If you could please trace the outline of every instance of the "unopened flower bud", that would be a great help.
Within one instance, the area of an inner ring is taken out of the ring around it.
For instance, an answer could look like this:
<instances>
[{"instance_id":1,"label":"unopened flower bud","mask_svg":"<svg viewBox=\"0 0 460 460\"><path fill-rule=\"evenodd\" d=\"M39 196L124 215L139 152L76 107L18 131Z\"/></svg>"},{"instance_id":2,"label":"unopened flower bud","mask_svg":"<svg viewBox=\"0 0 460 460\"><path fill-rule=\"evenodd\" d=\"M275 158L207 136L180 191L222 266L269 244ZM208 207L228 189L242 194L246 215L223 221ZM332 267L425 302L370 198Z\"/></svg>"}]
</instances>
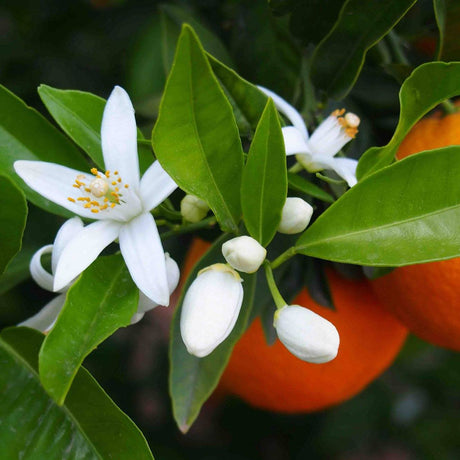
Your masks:
<instances>
[{"instance_id":1,"label":"unopened flower bud","mask_svg":"<svg viewBox=\"0 0 460 460\"><path fill-rule=\"evenodd\" d=\"M224 264L214 264L199 272L197 277L187 290L182 307L180 326L182 338L189 353L198 357L204 357L211 353L219 344L225 340L232 330L236 322L241 308L243 297L242 279L236 271Z\"/></svg>"},{"instance_id":2,"label":"unopened flower bud","mask_svg":"<svg viewBox=\"0 0 460 460\"><path fill-rule=\"evenodd\" d=\"M283 307L275 313L274 326L277 332L279 338L289 351L301 360L313 363L325 363L335 358L337 354L340 340L338 332L334 325L317 314L306 308L298 305L291 305Z\"/></svg>"},{"instance_id":3,"label":"unopened flower bud","mask_svg":"<svg viewBox=\"0 0 460 460\"><path fill-rule=\"evenodd\" d=\"M177 287L179 281L180 275L180 271L178 266L176 262L172 259L168 253L165 253L165 257L166 271L169 293L171 295ZM158 303L154 302L150 299L141 291L139 291L139 298L138 309L136 314L142 314L158 306ZM136 322L140 320L143 317L135 317L138 318Z\"/></svg>"},{"instance_id":4,"label":"unopened flower bud","mask_svg":"<svg viewBox=\"0 0 460 460\"><path fill-rule=\"evenodd\" d=\"M187 194L182 200L180 205L181 213L185 220L192 223L196 223L202 220L207 214L210 208L206 202L199 198L193 195Z\"/></svg>"},{"instance_id":5,"label":"unopened flower bud","mask_svg":"<svg viewBox=\"0 0 460 460\"><path fill-rule=\"evenodd\" d=\"M254 239L248 236L241 236L232 239L226 242L222 246L222 253L227 262L235 269L245 273L253 273L257 271L265 259L266 255L266 249L262 246Z\"/></svg>"},{"instance_id":6,"label":"unopened flower bud","mask_svg":"<svg viewBox=\"0 0 460 460\"><path fill-rule=\"evenodd\" d=\"M289 234L293 234L301 232L307 227L311 219L313 212L313 207L308 203L302 199L297 197L288 197L283 208L281 220L278 229L279 233Z\"/></svg>"}]
</instances>

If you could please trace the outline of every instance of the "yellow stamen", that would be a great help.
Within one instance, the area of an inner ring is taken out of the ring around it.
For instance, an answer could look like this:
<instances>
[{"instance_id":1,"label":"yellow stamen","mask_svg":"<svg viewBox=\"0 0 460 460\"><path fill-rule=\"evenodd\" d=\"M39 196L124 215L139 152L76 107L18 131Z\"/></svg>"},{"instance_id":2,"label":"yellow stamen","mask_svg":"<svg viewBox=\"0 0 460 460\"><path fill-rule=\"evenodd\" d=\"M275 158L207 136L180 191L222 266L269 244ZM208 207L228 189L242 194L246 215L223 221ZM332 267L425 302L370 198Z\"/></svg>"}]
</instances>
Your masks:
<instances>
[{"instance_id":1,"label":"yellow stamen","mask_svg":"<svg viewBox=\"0 0 460 460\"><path fill-rule=\"evenodd\" d=\"M110 176L110 172L108 169L105 173L105 175L108 179Z\"/></svg>"},{"instance_id":2,"label":"yellow stamen","mask_svg":"<svg viewBox=\"0 0 460 460\"><path fill-rule=\"evenodd\" d=\"M67 197L68 201L75 203L76 202L74 198L68 197L68 199Z\"/></svg>"},{"instance_id":3,"label":"yellow stamen","mask_svg":"<svg viewBox=\"0 0 460 460\"><path fill-rule=\"evenodd\" d=\"M93 175L97 176L98 174L98 170L96 168L92 168L90 171Z\"/></svg>"},{"instance_id":4,"label":"yellow stamen","mask_svg":"<svg viewBox=\"0 0 460 460\"><path fill-rule=\"evenodd\" d=\"M91 209L91 212L93 213L97 213L100 211L97 209Z\"/></svg>"},{"instance_id":5,"label":"yellow stamen","mask_svg":"<svg viewBox=\"0 0 460 460\"><path fill-rule=\"evenodd\" d=\"M90 198L86 197L80 197L76 199L79 201L85 201L89 202L90 200Z\"/></svg>"},{"instance_id":6,"label":"yellow stamen","mask_svg":"<svg viewBox=\"0 0 460 460\"><path fill-rule=\"evenodd\" d=\"M129 185L127 184L124 185L125 188L129 188Z\"/></svg>"}]
</instances>

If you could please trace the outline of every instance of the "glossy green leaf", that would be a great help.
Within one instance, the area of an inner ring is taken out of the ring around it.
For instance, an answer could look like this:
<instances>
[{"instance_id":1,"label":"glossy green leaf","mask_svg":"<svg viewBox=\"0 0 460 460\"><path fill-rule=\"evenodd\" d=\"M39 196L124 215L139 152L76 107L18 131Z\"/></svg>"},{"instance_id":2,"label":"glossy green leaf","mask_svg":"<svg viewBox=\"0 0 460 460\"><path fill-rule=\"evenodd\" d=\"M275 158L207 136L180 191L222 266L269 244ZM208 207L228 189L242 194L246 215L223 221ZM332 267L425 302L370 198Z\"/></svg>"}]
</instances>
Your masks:
<instances>
[{"instance_id":1,"label":"glossy green leaf","mask_svg":"<svg viewBox=\"0 0 460 460\"><path fill-rule=\"evenodd\" d=\"M182 189L201 198L207 202L224 230L237 231L241 210L239 197L243 164L243 154L238 131L231 107L212 71L206 56L196 35L189 26L184 26L179 40L173 68L169 77L161 105L159 117L153 132L152 139L154 150L162 166Z\"/></svg>"},{"instance_id":2,"label":"glossy green leaf","mask_svg":"<svg viewBox=\"0 0 460 460\"><path fill-rule=\"evenodd\" d=\"M442 41L442 48L440 47L438 41L438 59L445 61L456 61L460 60L460 42L458 39L458 25L460 22L460 3L456 0L433 0L435 9L436 18Z\"/></svg>"},{"instance_id":3,"label":"glossy green leaf","mask_svg":"<svg viewBox=\"0 0 460 460\"><path fill-rule=\"evenodd\" d=\"M218 37L200 23L189 9L176 5L164 3L160 5L141 31L131 53L130 64L128 68L128 90L135 103L136 109L140 110L144 115L151 117L156 116L161 96L165 83L173 62L177 40L180 34L182 24L186 23L192 26L203 44L204 48L220 59L227 63L231 63L231 59L226 49Z\"/></svg>"},{"instance_id":4,"label":"glossy green leaf","mask_svg":"<svg viewBox=\"0 0 460 460\"><path fill-rule=\"evenodd\" d=\"M0 276L10 261L20 249L27 216L27 204L23 193L14 183L10 178L4 175L0 175L0 195L2 198L2 210L0 214Z\"/></svg>"},{"instance_id":5,"label":"glossy green leaf","mask_svg":"<svg viewBox=\"0 0 460 460\"><path fill-rule=\"evenodd\" d=\"M198 358L188 353L181 337L180 330L180 316L185 292L200 270L205 267L218 262L224 262L220 246L228 239L224 236L218 239L193 268L184 286L182 296L175 312L172 324L170 347L170 391L172 399L174 417L181 431L186 432L198 415L202 406L215 388L227 364L234 346L247 327L253 304L256 278L256 274L243 276L244 297L243 304L236 325L227 339L223 342L209 355L203 358Z\"/></svg>"},{"instance_id":6,"label":"glossy green leaf","mask_svg":"<svg viewBox=\"0 0 460 460\"><path fill-rule=\"evenodd\" d=\"M281 219L282 210L286 200L287 192L287 182L286 159L283 137L276 109L271 98L267 103L259 123L249 150L246 164L243 173L241 189L241 200L244 222L250 235L264 246L268 245L275 235Z\"/></svg>"},{"instance_id":7,"label":"glossy green leaf","mask_svg":"<svg viewBox=\"0 0 460 460\"><path fill-rule=\"evenodd\" d=\"M288 184L289 188L298 192L306 194L319 199L326 202L331 203L335 200L330 194L311 182L300 176L296 174L288 172L287 176L288 178Z\"/></svg>"},{"instance_id":8,"label":"glossy green leaf","mask_svg":"<svg viewBox=\"0 0 460 460\"><path fill-rule=\"evenodd\" d=\"M43 102L52 116L70 138L85 151L100 169L105 170L101 144L101 126L106 100L91 93L74 90L62 90L50 87L42 84L38 89L39 94ZM139 145L139 162L141 171L145 171L152 162L154 158L151 150L149 146ZM138 139L143 140L144 138L141 132L138 129Z\"/></svg>"},{"instance_id":9,"label":"glossy green leaf","mask_svg":"<svg viewBox=\"0 0 460 460\"><path fill-rule=\"evenodd\" d=\"M348 0L343 6L338 19L333 28L317 47L313 58L311 75L314 85L325 92L331 97L337 100L344 98L353 86L362 68L367 51L392 29L397 22L401 19L416 0L387 0L383 2L379 0Z\"/></svg>"},{"instance_id":10,"label":"glossy green leaf","mask_svg":"<svg viewBox=\"0 0 460 460\"><path fill-rule=\"evenodd\" d=\"M254 132L268 100L268 97L254 85L241 77L237 73L209 54L208 59L216 76L228 95L234 109L235 115L238 119L237 114L239 114Z\"/></svg>"},{"instance_id":11,"label":"glossy green leaf","mask_svg":"<svg viewBox=\"0 0 460 460\"><path fill-rule=\"evenodd\" d=\"M354 264L374 266L399 266L452 258L460 255L460 170L460 147L456 146L423 152L404 159L369 176L348 191L319 217L312 226L303 233L296 246L299 253L329 260Z\"/></svg>"},{"instance_id":12,"label":"glossy green leaf","mask_svg":"<svg viewBox=\"0 0 460 460\"><path fill-rule=\"evenodd\" d=\"M77 372L85 357L119 328L130 324L130 320L136 311L138 303L138 292L120 254L107 257L99 258L86 270L68 292L66 302L59 316L55 325L44 341L40 354L40 377L43 385L48 392L59 404L63 403L70 386Z\"/></svg>"},{"instance_id":13,"label":"glossy green leaf","mask_svg":"<svg viewBox=\"0 0 460 460\"><path fill-rule=\"evenodd\" d=\"M75 146L61 133L55 128L41 115L4 87L0 85L0 105L1 109L0 116L0 172L6 174L18 185L24 190L28 199L41 208L59 215L70 216L71 214L63 208L47 200L29 188L24 183L14 171L13 164L16 160L24 160L47 161L62 164L77 169L87 169L87 164L84 158Z\"/></svg>"},{"instance_id":14,"label":"glossy green leaf","mask_svg":"<svg viewBox=\"0 0 460 460\"><path fill-rule=\"evenodd\" d=\"M343 4L345 0L296 0L292 1L278 0L269 0L269 4L276 13L281 14L290 13L289 22L289 27L293 35L299 39L305 44L312 43L316 44L325 37L336 21Z\"/></svg>"},{"instance_id":15,"label":"glossy green leaf","mask_svg":"<svg viewBox=\"0 0 460 460\"><path fill-rule=\"evenodd\" d=\"M460 94L460 63L450 63L434 62L420 65L403 84L400 91L400 118L393 137L387 145L382 147L373 147L366 151L358 163L357 174L359 180L391 163L399 146L414 124L425 114L441 102L446 99Z\"/></svg>"},{"instance_id":16,"label":"glossy green leaf","mask_svg":"<svg viewBox=\"0 0 460 460\"><path fill-rule=\"evenodd\" d=\"M230 45L239 73L248 80L270 89L290 102L294 102L300 85L301 52L297 43L289 32L286 22L282 18L274 17L267 1L248 1L241 3L231 29L232 35Z\"/></svg>"},{"instance_id":17,"label":"glossy green leaf","mask_svg":"<svg viewBox=\"0 0 460 460\"><path fill-rule=\"evenodd\" d=\"M446 20L447 9L446 0L433 0L433 6L435 14L436 22L438 27L439 35L437 46L436 55L436 60L439 60L441 57L443 52Z\"/></svg>"},{"instance_id":18,"label":"glossy green leaf","mask_svg":"<svg viewBox=\"0 0 460 460\"><path fill-rule=\"evenodd\" d=\"M37 331L25 328L11 328L3 331L0 336L0 360L2 367L0 378L0 390L2 397L0 408L0 455L2 459L21 459L98 460L113 458L119 460L154 460L145 439L140 431L134 424L115 404L85 369L80 369L70 390L65 405L60 407L48 396L40 384L37 368L38 352L44 337Z\"/></svg>"}]
</instances>

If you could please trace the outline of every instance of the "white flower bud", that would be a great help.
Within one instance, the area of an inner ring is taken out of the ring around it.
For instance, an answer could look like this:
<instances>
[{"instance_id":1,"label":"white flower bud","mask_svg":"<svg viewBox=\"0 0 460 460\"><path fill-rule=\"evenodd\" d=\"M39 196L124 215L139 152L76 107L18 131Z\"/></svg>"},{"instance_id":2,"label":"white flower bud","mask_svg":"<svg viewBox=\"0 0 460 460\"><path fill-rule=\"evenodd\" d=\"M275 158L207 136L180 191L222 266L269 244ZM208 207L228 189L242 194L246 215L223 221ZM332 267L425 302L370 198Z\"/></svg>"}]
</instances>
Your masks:
<instances>
[{"instance_id":1,"label":"white flower bud","mask_svg":"<svg viewBox=\"0 0 460 460\"><path fill-rule=\"evenodd\" d=\"M207 203L201 199L193 195L187 194L182 200L180 205L181 213L185 220L189 222L194 223L201 221L207 214L210 208Z\"/></svg>"},{"instance_id":2,"label":"white flower bud","mask_svg":"<svg viewBox=\"0 0 460 460\"><path fill-rule=\"evenodd\" d=\"M283 307L275 313L274 324L279 338L289 351L301 360L313 363L325 363L335 358L337 354L340 341L339 335L334 325L317 314L306 308L298 305L292 305Z\"/></svg>"},{"instance_id":3,"label":"white flower bud","mask_svg":"<svg viewBox=\"0 0 460 460\"><path fill-rule=\"evenodd\" d=\"M180 271L178 266L176 262L172 259L168 253L165 253L166 272L169 292L170 296L174 291L178 284L180 276ZM138 309L136 314L142 314L158 306L158 304L150 299L141 291L139 291L139 298ZM136 322L143 318L141 317L135 317L138 318Z\"/></svg>"},{"instance_id":4,"label":"white flower bud","mask_svg":"<svg viewBox=\"0 0 460 460\"><path fill-rule=\"evenodd\" d=\"M308 203L302 199L297 197L288 197L283 208L281 220L278 228L278 232L286 234L293 234L301 232L307 227L311 219L313 212L313 207Z\"/></svg>"},{"instance_id":5,"label":"white flower bud","mask_svg":"<svg viewBox=\"0 0 460 460\"><path fill-rule=\"evenodd\" d=\"M254 239L248 236L241 236L232 239L226 242L222 246L222 253L226 261L235 269L245 273L253 273L257 271L265 259L266 255L266 249L262 246Z\"/></svg>"},{"instance_id":6,"label":"white flower bud","mask_svg":"<svg viewBox=\"0 0 460 460\"><path fill-rule=\"evenodd\" d=\"M236 271L224 264L214 264L199 272L197 277L190 286L185 296L182 308L180 326L182 338L189 353L198 357L204 357L211 353L219 344L225 340L232 330L238 317L243 298L242 280Z\"/></svg>"}]
</instances>

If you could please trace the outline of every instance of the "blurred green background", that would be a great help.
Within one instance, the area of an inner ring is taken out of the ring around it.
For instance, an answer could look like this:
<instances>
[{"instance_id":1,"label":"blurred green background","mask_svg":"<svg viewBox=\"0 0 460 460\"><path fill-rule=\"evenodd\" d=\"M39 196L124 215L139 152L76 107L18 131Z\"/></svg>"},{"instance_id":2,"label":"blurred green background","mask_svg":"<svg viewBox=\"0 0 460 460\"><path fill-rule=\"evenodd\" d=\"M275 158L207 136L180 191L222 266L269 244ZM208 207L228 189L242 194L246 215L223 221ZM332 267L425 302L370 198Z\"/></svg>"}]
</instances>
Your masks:
<instances>
[{"instance_id":1,"label":"blurred green background","mask_svg":"<svg viewBox=\"0 0 460 460\"><path fill-rule=\"evenodd\" d=\"M174 424L167 389L167 341L170 311L157 308L135 327L120 330L88 358L86 365L109 394L143 431L157 459L326 459L359 460L460 459L460 362L457 354L430 345L411 337L392 367L362 393L343 405L320 413L294 416L279 415L253 409L236 399L221 400L214 397L206 404L198 420L187 435L181 434ZM144 0L99 0L85 1L39 0L19 1L3 0L0 6L0 82L42 113L46 112L35 90L40 83L64 89L80 89L107 97L115 83L124 86L133 98L141 124L148 133L154 119L174 47L174 31L183 19L197 21L221 39L221 43L209 38L210 51L251 81L269 87L297 104L308 97L308 90L299 81L303 70L300 43L289 33L287 17L274 16L264 0L210 0L160 3ZM383 69L377 50L370 50L363 73L345 103L364 118L362 132L349 153L358 157L369 145L386 143L398 119L398 79L409 69ZM436 29L430 1L420 1L397 28L412 65L431 59L435 45ZM51 297L28 279L8 292L0 292L0 326L13 325L35 311ZM51 242L62 220L31 207L22 254L25 265L35 249ZM160 36L166 26L170 41L166 52ZM314 17L303 23L291 24L293 30L314 24ZM189 239L178 241L184 254Z\"/></svg>"}]
</instances>

